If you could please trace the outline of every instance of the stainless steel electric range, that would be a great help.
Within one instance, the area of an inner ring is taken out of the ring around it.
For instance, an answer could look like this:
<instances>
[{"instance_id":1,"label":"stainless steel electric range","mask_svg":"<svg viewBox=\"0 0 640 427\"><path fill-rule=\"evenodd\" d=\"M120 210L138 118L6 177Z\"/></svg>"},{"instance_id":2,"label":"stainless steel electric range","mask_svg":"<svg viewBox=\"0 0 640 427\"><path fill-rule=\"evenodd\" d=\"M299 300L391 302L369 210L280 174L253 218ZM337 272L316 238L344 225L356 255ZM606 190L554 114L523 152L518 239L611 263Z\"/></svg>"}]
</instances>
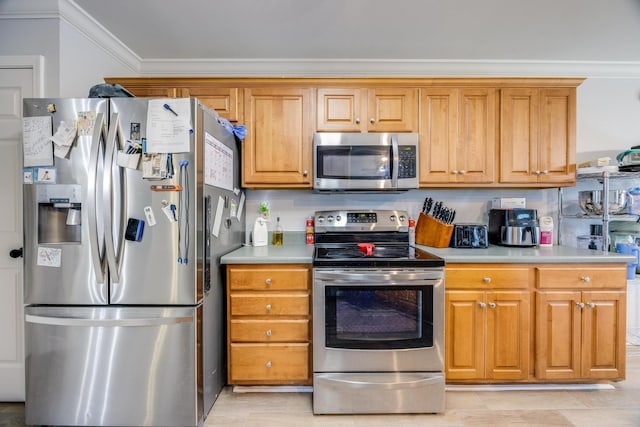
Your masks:
<instances>
[{"instance_id":1,"label":"stainless steel electric range","mask_svg":"<svg viewBox=\"0 0 640 427\"><path fill-rule=\"evenodd\" d=\"M315 253L313 263L313 356L314 378L313 410L315 414L348 413L435 413L444 411L445 380L444 375L444 261L440 258L409 245L407 212L386 210L364 211L341 210L315 212Z\"/></svg>"}]
</instances>

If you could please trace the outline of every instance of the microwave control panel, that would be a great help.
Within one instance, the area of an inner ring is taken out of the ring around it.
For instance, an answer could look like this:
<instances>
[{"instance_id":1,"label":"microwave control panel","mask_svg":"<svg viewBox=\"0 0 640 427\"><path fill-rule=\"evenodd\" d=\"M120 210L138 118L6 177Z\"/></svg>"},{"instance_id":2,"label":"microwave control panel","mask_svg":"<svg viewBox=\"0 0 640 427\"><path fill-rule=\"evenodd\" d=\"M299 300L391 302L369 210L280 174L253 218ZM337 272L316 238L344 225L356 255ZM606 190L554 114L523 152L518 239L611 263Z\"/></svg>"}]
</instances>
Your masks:
<instances>
[{"instance_id":1,"label":"microwave control panel","mask_svg":"<svg viewBox=\"0 0 640 427\"><path fill-rule=\"evenodd\" d=\"M416 178L417 174L417 163L416 146L410 145L399 145L398 148L399 155L398 164L398 179Z\"/></svg>"}]
</instances>

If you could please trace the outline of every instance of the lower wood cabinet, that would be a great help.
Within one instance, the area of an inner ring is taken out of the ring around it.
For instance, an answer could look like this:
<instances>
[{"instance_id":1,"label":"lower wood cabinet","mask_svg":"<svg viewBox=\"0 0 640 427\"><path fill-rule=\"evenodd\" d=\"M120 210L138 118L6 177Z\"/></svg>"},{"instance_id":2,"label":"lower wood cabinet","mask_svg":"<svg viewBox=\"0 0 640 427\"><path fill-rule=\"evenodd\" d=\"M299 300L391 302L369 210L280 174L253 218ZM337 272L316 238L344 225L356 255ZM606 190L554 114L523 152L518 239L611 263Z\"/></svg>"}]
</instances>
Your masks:
<instances>
[{"instance_id":1,"label":"lower wood cabinet","mask_svg":"<svg viewBox=\"0 0 640 427\"><path fill-rule=\"evenodd\" d=\"M533 276L533 269L529 267L491 266L469 266L457 265L446 268L445 370L447 382L502 381L525 380L529 377L531 329L530 288Z\"/></svg>"},{"instance_id":2,"label":"lower wood cabinet","mask_svg":"<svg viewBox=\"0 0 640 427\"><path fill-rule=\"evenodd\" d=\"M536 349L535 374L537 378L545 380L584 380L607 379L613 380L625 378L626 353L626 272L624 264L617 266L602 266L596 267L574 266L538 267L538 289L536 293Z\"/></svg>"},{"instance_id":3,"label":"lower wood cabinet","mask_svg":"<svg viewBox=\"0 0 640 427\"><path fill-rule=\"evenodd\" d=\"M228 346L228 383L240 385L307 385L312 383L311 318L311 295L310 291L311 275L311 266L304 264L258 264L254 265L227 265L227 297L228 319L227 324Z\"/></svg>"}]
</instances>

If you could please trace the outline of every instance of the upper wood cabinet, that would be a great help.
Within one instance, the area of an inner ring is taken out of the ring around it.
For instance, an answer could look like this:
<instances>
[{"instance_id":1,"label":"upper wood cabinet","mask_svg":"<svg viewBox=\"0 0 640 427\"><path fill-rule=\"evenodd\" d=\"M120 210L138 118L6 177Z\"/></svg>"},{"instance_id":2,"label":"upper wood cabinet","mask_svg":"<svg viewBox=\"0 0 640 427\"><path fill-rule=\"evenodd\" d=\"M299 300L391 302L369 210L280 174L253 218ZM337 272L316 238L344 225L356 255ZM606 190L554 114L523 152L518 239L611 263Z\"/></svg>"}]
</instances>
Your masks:
<instances>
[{"instance_id":1,"label":"upper wood cabinet","mask_svg":"<svg viewBox=\"0 0 640 427\"><path fill-rule=\"evenodd\" d=\"M245 123L247 127L247 134L242 151L243 187L253 188L268 187L310 188L312 183L312 90L307 88L249 88L244 90L245 110Z\"/></svg>"},{"instance_id":2,"label":"upper wood cabinet","mask_svg":"<svg viewBox=\"0 0 640 427\"><path fill-rule=\"evenodd\" d=\"M575 88L508 88L501 91L500 128L500 173L499 182L519 184L560 184L569 185L575 183L575 140L576 92Z\"/></svg>"},{"instance_id":3,"label":"upper wood cabinet","mask_svg":"<svg viewBox=\"0 0 640 427\"><path fill-rule=\"evenodd\" d=\"M206 106L216 111L220 116L225 118L231 122L241 122L243 117L242 110L242 89L236 88L206 87L194 87L190 88L181 88L180 97L196 97Z\"/></svg>"},{"instance_id":4,"label":"upper wood cabinet","mask_svg":"<svg viewBox=\"0 0 640 427\"><path fill-rule=\"evenodd\" d=\"M422 88L420 100L421 113L420 120L420 184L426 186L437 184L460 183L493 183L495 178L495 155L497 143L497 90L490 88Z\"/></svg>"},{"instance_id":5,"label":"upper wood cabinet","mask_svg":"<svg viewBox=\"0 0 640 427\"><path fill-rule=\"evenodd\" d=\"M317 115L316 130L320 132L326 131L331 132L418 132L418 88L392 87L380 88L317 88Z\"/></svg>"}]
</instances>

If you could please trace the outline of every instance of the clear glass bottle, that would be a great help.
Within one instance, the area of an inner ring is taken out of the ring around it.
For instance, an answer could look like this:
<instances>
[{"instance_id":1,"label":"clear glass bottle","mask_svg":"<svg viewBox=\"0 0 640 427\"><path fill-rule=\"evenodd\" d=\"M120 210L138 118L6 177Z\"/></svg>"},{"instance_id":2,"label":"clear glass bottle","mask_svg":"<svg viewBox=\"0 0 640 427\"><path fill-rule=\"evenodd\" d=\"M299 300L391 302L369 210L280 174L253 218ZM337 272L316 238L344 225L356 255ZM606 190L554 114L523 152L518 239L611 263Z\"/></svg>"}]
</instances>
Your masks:
<instances>
[{"instance_id":1,"label":"clear glass bottle","mask_svg":"<svg viewBox=\"0 0 640 427\"><path fill-rule=\"evenodd\" d=\"M280 217L277 217L276 224L276 226L273 232L272 243L272 244L276 246L280 246L283 245L283 230L281 225L280 224Z\"/></svg>"}]
</instances>

